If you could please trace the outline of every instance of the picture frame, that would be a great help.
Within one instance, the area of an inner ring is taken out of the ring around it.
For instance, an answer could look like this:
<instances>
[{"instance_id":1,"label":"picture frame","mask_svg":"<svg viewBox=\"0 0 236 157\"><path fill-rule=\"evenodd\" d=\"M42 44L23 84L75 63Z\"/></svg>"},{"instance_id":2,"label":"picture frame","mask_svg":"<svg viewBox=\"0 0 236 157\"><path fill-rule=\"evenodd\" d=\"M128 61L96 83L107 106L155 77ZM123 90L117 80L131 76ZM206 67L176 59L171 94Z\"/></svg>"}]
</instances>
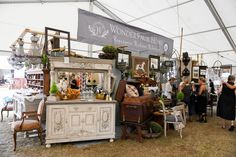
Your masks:
<instances>
[{"instance_id":1,"label":"picture frame","mask_svg":"<svg viewBox=\"0 0 236 157\"><path fill-rule=\"evenodd\" d=\"M149 70L152 71L150 70L155 71L159 71L160 69L160 57L159 56L149 55Z\"/></svg>"},{"instance_id":2,"label":"picture frame","mask_svg":"<svg viewBox=\"0 0 236 157\"><path fill-rule=\"evenodd\" d=\"M133 77L140 77L145 76L145 77L149 76L149 60L148 58L140 57L133 56L132 59L132 65Z\"/></svg>"},{"instance_id":3,"label":"picture frame","mask_svg":"<svg viewBox=\"0 0 236 157\"><path fill-rule=\"evenodd\" d=\"M193 79L199 79L199 67L193 67L193 71L192 76Z\"/></svg>"},{"instance_id":4,"label":"picture frame","mask_svg":"<svg viewBox=\"0 0 236 157\"><path fill-rule=\"evenodd\" d=\"M118 50L116 57L116 68L121 70L130 69L131 67L131 60L132 62L131 57L131 53L130 51L126 51Z\"/></svg>"}]
</instances>

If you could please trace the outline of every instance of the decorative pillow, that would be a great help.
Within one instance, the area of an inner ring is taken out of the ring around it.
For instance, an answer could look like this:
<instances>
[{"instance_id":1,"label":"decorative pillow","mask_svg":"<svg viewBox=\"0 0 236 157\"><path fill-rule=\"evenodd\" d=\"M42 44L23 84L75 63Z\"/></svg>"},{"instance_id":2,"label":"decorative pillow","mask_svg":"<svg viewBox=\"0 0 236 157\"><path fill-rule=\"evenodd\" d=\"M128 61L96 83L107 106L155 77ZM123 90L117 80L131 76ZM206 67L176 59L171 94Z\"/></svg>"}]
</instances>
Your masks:
<instances>
[{"instance_id":1,"label":"decorative pillow","mask_svg":"<svg viewBox=\"0 0 236 157\"><path fill-rule=\"evenodd\" d=\"M136 87L132 85L126 84L126 92L129 97L139 97L139 93Z\"/></svg>"}]
</instances>

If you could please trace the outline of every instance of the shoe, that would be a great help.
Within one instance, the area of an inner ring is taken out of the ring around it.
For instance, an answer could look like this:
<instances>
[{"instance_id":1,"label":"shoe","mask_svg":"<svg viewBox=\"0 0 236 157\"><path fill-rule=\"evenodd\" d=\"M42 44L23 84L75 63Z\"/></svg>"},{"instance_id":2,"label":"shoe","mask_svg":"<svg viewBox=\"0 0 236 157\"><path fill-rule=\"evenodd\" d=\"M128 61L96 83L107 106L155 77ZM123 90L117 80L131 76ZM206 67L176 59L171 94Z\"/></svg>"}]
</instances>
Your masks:
<instances>
[{"instance_id":1,"label":"shoe","mask_svg":"<svg viewBox=\"0 0 236 157\"><path fill-rule=\"evenodd\" d=\"M227 127L224 125L223 124L221 128L224 129Z\"/></svg>"},{"instance_id":2,"label":"shoe","mask_svg":"<svg viewBox=\"0 0 236 157\"><path fill-rule=\"evenodd\" d=\"M231 131L234 131L234 126L232 126L227 130Z\"/></svg>"}]
</instances>

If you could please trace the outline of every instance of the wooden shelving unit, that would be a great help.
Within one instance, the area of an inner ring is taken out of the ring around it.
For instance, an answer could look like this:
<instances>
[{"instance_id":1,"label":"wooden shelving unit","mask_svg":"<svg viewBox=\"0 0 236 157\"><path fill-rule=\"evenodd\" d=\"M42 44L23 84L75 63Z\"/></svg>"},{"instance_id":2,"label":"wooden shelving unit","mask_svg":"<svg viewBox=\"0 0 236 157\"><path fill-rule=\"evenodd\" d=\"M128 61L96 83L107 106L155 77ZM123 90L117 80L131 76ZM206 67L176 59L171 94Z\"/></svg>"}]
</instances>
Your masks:
<instances>
[{"instance_id":1,"label":"wooden shelving unit","mask_svg":"<svg viewBox=\"0 0 236 157\"><path fill-rule=\"evenodd\" d=\"M44 75L42 70L28 70L30 71L26 71L26 74L27 84L30 88L34 88L43 89L44 87Z\"/></svg>"}]
</instances>

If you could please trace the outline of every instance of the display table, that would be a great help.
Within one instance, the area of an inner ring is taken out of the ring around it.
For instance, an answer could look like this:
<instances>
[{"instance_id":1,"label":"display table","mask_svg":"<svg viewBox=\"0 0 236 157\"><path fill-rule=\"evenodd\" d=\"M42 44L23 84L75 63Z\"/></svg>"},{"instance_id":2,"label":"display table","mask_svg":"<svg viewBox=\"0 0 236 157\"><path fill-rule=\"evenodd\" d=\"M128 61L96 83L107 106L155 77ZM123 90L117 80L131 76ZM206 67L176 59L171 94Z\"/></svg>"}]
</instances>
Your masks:
<instances>
[{"instance_id":1,"label":"display table","mask_svg":"<svg viewBox=\"0 0 236 157\"><path fill-rule=\"evenodd\" d=\"M50 147L52 143L56 143L77 141L81 141L103 139L110 139L111 143L115 137L115 107L116 101L95 100L91 101L80 101L80 99L76 99L74 100L68 100L52 102L47 101L46 104L46 147Z\"/></svg>"},{"instance_id":2,"label":"display table","mask_svg":"<svg viewBox=\"0 0 236 157\"><path fill-rule=\"evenodd\" d=\"M13 106L14 120L19 119L21 119L22 113L22 112L33 111L37 111L39 103L44 97L44 95L42 94L38 94L34 96L25 96L24 94L18 93L14 93L13 96Z\"/></svg>"}]
</instances>

